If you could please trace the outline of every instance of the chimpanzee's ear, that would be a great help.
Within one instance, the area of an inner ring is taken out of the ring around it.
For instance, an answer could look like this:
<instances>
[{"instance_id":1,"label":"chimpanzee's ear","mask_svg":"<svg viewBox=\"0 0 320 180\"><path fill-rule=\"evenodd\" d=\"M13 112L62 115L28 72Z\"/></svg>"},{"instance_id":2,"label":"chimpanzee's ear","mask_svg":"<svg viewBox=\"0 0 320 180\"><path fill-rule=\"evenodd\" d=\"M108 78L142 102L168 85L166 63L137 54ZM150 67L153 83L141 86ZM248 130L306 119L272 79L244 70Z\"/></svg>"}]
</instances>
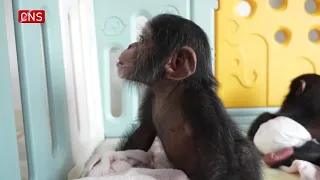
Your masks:
<instances>
[{"instance_id":1,"label":"chimpanzee's ear","mask_svg":"<svg viewBox=\"0 0 320 180\"><path fill-rule=\"evenodd\" d=\"M306 81L302 79L301 78L299 87L296 91L296 95L298 96L302 94L305 90L306 86Z\"/></svg>"},{"instance_id":2,"label":"chimpanzee's ear","mask_svg":"<svg viewBox=\"0 0 320 180\"><path fill-rule=\"evenodd\" d=\"M181 48L175 53L170 57L169 61L165 64L165 68L166 78L173 80L182 80L188 77L194 73L196 69L197 61L196 55L195 51L191 48L187 46Z\"/></svg>"}]
</instances>

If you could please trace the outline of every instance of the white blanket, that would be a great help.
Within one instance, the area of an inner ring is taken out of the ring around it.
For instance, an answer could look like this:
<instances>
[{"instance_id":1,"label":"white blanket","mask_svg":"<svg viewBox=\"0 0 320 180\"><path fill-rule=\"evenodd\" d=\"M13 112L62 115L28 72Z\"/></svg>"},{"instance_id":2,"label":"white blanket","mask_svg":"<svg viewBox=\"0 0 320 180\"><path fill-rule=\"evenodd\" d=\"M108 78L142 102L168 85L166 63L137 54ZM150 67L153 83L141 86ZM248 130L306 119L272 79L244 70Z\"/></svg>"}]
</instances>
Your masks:
<instances>
[{"instance_id":1,"label":"white blanket","mask_svg":"<svg viewBox=\"0 0 320 180\"><path fill-rule=\"evenodd\" d=\"M159 139L156 138L152 146L148 152L138 150L116 151L98 152L92 155L85 165L84 169L81 169L80 178L76 180L188 180L188 178L182 171L172 168L172 166L167 159ZM75 178L68 178L71 179L77 179Z\"/></svg>"}]
</instances>

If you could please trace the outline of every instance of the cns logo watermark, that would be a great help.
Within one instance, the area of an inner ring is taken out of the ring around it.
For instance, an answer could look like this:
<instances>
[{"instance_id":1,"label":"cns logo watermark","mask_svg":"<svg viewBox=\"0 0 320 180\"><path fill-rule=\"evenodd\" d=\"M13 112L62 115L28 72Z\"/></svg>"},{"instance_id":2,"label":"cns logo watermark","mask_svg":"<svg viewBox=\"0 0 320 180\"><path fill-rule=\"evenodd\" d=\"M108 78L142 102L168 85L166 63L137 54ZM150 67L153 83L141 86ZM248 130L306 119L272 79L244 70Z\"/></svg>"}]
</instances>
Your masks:
<instances>
[{"instance_id":1,"label":"cns logo watermark","mask_svg":"<svg viewBox=\"0 0 320 180\"><path fill-rule=\"evenodd\" d=\"M19 10L18 13L18 22L21 23L44 23L45 21L45 10Z\"/></svg>"}]
</instances>

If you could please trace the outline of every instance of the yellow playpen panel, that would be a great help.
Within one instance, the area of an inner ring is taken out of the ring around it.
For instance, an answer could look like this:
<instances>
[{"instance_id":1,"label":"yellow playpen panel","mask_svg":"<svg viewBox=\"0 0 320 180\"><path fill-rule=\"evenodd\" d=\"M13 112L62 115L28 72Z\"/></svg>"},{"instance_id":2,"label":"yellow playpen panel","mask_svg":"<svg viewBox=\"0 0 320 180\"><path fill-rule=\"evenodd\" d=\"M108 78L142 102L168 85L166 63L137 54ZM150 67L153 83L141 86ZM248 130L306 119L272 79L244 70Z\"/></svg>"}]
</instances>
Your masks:
<instances>
[{"instance_id":1,"label":"yellow playpen panel","mask_svg":"<svg viewBox=\"0 0 320 180\"><path fill-rule=\"evenodd\" d=\"M291 79L303 73L319 73L320 64L319 37L320 17L319 2L310 0L304 1L268 0L270 1L246 0L229 0L227 1L219 1L219 8L216 13L216 77L221 82L219 94L227 107L235 108L244 107L254 107L279 106L288 90Z\"/></svg>"}]
</instances>

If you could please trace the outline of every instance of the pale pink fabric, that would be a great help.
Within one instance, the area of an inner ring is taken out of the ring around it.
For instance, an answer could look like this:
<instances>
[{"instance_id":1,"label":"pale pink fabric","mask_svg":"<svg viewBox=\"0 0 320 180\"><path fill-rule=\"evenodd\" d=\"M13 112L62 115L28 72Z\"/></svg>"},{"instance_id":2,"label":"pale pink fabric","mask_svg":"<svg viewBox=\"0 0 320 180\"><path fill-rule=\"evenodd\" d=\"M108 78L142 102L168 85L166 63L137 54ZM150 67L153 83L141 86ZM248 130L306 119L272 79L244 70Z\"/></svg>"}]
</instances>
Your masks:
<instances>
[{"instance_id":1,"label":"pale pink fabric","mask_svg":"<svg viewBox=\"0 0 320 180\"><path fill-rule=\"evenodd\" d=\"M279 168L289 173L299 173L300 175L300 180L320 180L320 167L317 166L309 162L300 160L295 160L290 167L283 166Z\"/></svg>"},{"instance_id":2,"label":"pale pink fabric","mask_svg":"<svg viewBox=\"0 0 320 180\"><path fill-rule=\"evenodd\" d=\"M79 180L188 180L187 176L181 171L176 169L173 169L172 166L167 159L160 141L157 137L152 146L148 152L143 151L139 150L115 151L101 152L93 155L85 165L85 167Z\"/></svg>"}]
</instances>

